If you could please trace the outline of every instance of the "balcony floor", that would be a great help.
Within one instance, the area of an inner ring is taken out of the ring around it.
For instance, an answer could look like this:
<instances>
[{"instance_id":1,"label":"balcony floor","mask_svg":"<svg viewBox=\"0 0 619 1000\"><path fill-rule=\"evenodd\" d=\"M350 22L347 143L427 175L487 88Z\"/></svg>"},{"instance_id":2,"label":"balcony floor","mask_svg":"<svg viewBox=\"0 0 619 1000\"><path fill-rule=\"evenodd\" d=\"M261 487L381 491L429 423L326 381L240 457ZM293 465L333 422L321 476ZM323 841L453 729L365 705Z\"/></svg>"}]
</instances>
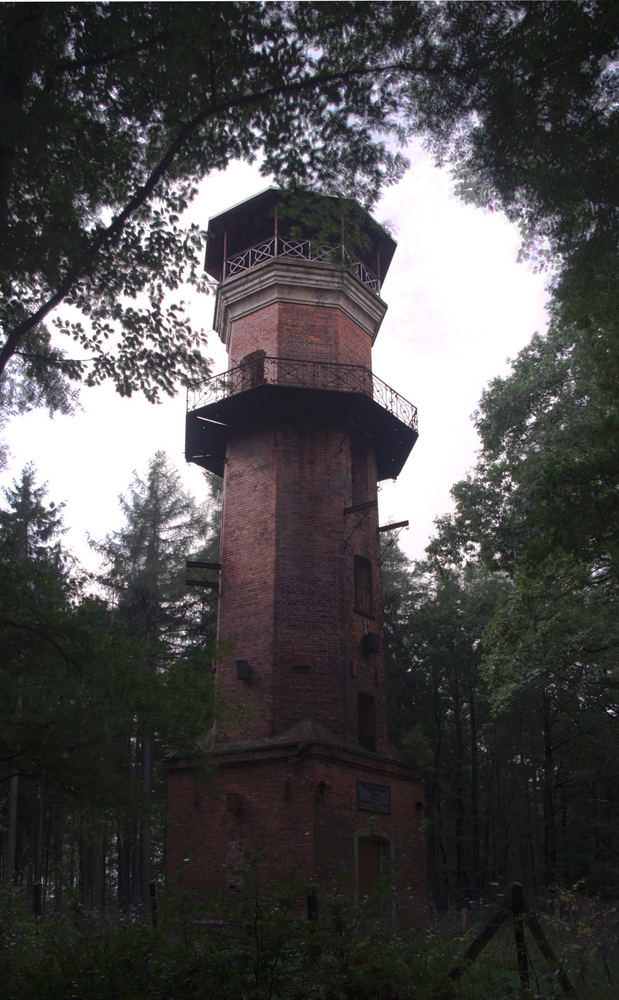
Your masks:
<instances>
[{"instance_id":1,"label":"balcony floor","mask_svg":"<svg viewBox=\"0 0 619 1000\"><path fill-rule=\"evenodd\" d=\"M417 429L399 418L366 393L280 385L264 383L190 410L186 419L186 459L218 475L223 475L227 442L230 431L238 432L282 421L313 421L317 419L355 427L367 434L375 441L378 480L396 478L401 471L418 437Z\"/></svg>"}]
</instances>

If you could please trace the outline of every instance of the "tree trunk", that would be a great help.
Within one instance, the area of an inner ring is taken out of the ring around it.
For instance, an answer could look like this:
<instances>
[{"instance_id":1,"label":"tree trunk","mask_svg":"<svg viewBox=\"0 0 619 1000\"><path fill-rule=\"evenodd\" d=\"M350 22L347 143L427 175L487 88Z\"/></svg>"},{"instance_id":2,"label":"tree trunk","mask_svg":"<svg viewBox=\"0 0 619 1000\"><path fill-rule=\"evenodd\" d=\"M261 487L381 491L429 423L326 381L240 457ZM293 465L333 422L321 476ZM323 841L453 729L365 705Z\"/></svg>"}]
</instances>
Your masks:
<instances>
[{"instance_id":1,"label":"tree trunk","mask_svg":"<svg viewBox=\"0 0 619 1000\"><path fill-rule=\"evenodd\" d=\"M15 881L16 871L17 826L19 795L19 774L14 772L11 776L9 783L7 846L5 873L5 881L10 882ZM20 693L16 699L15 716L18 720L22 713L22 697ZM19 684L21 689L21 678Z\"/></svg>"},{"instance_id":2,"label":"tree trunk","mask_svg":"<svg viewBox=\"0 0 619 1000\"><path fill-rule=\"evenodd\" d=\"M33 845L32 849L33 877L32 893L33 905L33 912L36 917L41 917L43 905L42 882L42 828L43 824L42 795L40 787L37 783L34 789L33 814Z\"/></svg>"},{"instance_id":3,"label":"tree trunk","mask_svg":"<svg viewBox=\"0 0 619 1000\"><path fill-rule=\"evenodd\" d=\"M5 867L5 881L10 882L15 881L16 873L17 818L18 814L19 786L19 774L13 774L10 779L9 784L7 844Z\"/></svg>"},{"instance_id":4,"label":"tree trunk","mask_svg":"<svg viewBox=\"0 0 619 1000\"><path fill-rule=\"evenodd\" d=\"M121 911L126 911L129 907L131 899L131 868L130 839L127 821L125 816L120 816L118 820L117 833L117 859L118 881L118 904Z\"/></svg>"},{"instance_id":5,"label":"tree trunk","mask_svg":"<svg viewBox=\"0 0 619 1000\"><path fill-rule=\"evenodd\" d=\"M149 914L151 909L151 893L150 884L152 880L152 846L151 842L152 836L150 815L152 792L152 740L145 730L142 737L142 769L144 804L145 811L141 826L141 851L140 894L142 910L145 914Z\"/></svg>"},{"instance_id":6,"label":"tree trunk","mask_svg":"<svg viewBox=\"0 0 619 1000\"><path fill-rule=\"evenodd\" d=\"M544 828L544 881L546 885L554 884L556 875L556 855L553 794L554 790L554 768L552 734L551 698L549 692L545 691L542 696L543 728L544 757L543 762L543 806Z\"/></svg>"},{"instance_id":7,"label":"tree trunk","mask_svg":"<svg viewBox=\"0 0 619 1000\"><path fill-rule=\"evenodd\" d=\"M480 866L480 830L479 807L477 727L475 691L473 682L471 681L469 692L470 724L471 783L471 886L477 893L481 885Z\"/></svg>"},{"instance_id":8,"label":"tree trunk","mask_svg":"<svg viewBox=\"0 0 619 1000\"><path fill-rule=\"evenodd\" d=\"M456 742L456 748L454 768L455 834L456 866L456 881L459 888L466 887L467 880L464 845L465 821L464 788L464 745L462 725L462 711L461 694L459 684L459 675L454 656L453 674L454 686L452 700Z\"/></svg>"}]
</instances>

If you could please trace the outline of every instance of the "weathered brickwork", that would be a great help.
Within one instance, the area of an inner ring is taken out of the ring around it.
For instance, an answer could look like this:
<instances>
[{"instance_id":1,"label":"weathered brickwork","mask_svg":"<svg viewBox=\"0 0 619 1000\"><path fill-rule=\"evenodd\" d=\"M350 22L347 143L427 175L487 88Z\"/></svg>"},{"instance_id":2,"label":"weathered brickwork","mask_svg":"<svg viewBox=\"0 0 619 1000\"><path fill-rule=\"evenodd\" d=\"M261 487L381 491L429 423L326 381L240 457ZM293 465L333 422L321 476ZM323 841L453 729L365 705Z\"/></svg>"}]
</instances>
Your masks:
<instances>
[{"instance_id":1,"label":"weathered brickwork","mask_svg":"<svg viewBox=\"0 0 619 1000\"><path fill-rule=\"evenodd\" d=\"M393 862L397 876L400 914L421 923L424 913L423 787L418 777L387 743L377 501L377 459L382 441L358 426L354 401L329 405L328 393L302 388L274 403L276 388L263 396L264 407L229 407L224 478L216 680L217 704L212 743L216 773L206 780L188 759L175 761L169 771L169 814L166 864L169 881L204 896L235 891L248 854L261 853L264 877L325 886L336 876L343 876L351 896L360 895L369 877L360 858L369 852ZM385 307L372 302L368 291L353 288L349 304L344 294L353 279L334 268L286 267L280 261L223 286L216 310L233 368L259 350L268 356L371 368L371 344Z\"/></svg>"},{"instance_id":2,"label":"weathered brickwork","mask_svg":"<svg viewBox=\"0 0 619 1000\"><path fill-rule=\"evenodd\" d=\"M279 303L273 303L245 316L233 323L229 349L229 366L234 367L241 363L242 359L247 355L257 350L263 350L268 357L279 357L278 345L279 317Z\"/></svg>"},{"instance_id":3,"label":"weathered brickwork","mask_svg":"<svg viewBox=\"0 0 619 1000\"><path fill-rule=\"evenodd\" d=\"M285 303L273 303L233 322L230 343L230 368L240 364L245 356L257 350L263 350L267 356L300 359L330 363L361 365L369 369L371 365L371 337L340 309L316 305Z\"/></svg>"},{"instance_id":4,"label":"weathered brickwork","mask_svg":"<svg viewBox=\"0 0 619 1000\"><path fill-rule=\"evenodd\" d=\"M318 888L319 901L334 879L342 880L352 898L358 897L358 874L355 868L355 845L362 836L382 838L388 845L396 874L398 916L422 924L425 918L425 860L423 830L423 794L421 785L400 762L334 747L305 744L216 753L217 773L208 781L199 778L186 761L174 766L169 813L174 835L168 837L167 871L171 886L179 884L201 897L234 891L240 883L240 871L258 857L262 880ZM358 780L389 788L391 808L389 815L358 808Z\"/></svg>"}]
</instances>

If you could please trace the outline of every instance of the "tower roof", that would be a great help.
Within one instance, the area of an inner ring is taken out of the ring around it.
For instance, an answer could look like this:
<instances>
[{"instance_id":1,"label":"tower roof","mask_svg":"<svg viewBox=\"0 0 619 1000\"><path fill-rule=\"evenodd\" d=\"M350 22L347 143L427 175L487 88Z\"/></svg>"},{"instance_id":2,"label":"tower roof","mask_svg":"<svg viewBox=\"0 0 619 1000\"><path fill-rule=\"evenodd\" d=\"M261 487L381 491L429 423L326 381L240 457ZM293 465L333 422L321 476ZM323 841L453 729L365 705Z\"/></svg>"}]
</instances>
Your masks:
<instances>
[{"instance_id":1,"label":"tower roof","mask_svg":"<svg viewBox=\"0 0 619 1000\"><path fill-rule=\"evenodd\" d=\"M363 209L351 199L341 199L306 191L286 192L272 187L209 220L205 265L206 271L219 282L224 275L224 258L228 259L275 237L290 238L334 245L342 245L383 281L396 248L395 240Z\"/></svg>"}]
</instances>

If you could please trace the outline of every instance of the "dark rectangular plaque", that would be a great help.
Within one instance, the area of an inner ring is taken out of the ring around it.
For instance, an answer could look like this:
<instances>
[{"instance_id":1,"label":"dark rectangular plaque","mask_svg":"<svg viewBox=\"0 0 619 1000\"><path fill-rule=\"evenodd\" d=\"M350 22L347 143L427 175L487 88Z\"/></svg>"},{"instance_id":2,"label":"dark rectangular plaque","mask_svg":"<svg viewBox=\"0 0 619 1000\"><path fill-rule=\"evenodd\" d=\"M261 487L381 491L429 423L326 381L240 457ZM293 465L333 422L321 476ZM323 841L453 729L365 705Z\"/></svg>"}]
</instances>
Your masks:
<instances>
[{"instance_id":1,"label":"dark rectangular plaque","mask_svg":"<svg viewBox=\"0 0 619 1000\"><path fill-rule=\"evenodd\" d=\"M358 809L382 813L391 813L391 808L390 790L389 786L381 785L359 780L357 782L357 801Z\"/></svg>"}]
</instances>

